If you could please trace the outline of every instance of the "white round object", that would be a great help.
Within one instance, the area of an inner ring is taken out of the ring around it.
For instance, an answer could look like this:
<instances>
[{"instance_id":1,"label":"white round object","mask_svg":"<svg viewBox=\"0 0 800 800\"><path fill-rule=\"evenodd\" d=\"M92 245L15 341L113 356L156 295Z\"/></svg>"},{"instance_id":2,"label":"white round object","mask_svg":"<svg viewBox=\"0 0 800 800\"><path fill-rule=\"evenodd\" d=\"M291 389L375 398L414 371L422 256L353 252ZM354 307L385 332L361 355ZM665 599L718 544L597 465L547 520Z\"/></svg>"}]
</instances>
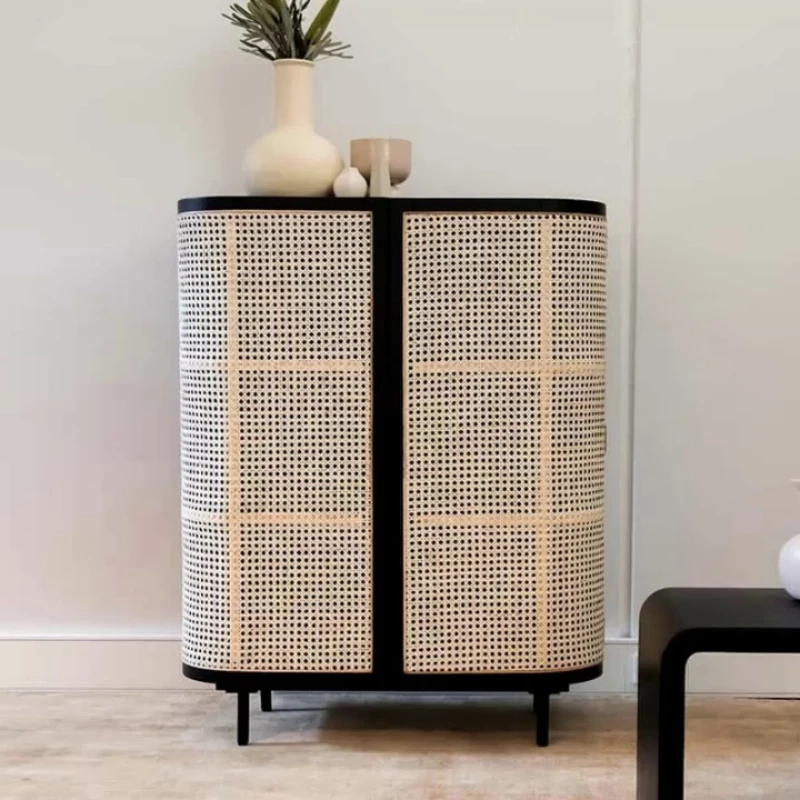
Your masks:
<instances>
[{"instance_id":1,"label":"white round object","mask_svg":"<svg viewBox=\"0 0 800 800\"><path fill-rule=\"evenodd\" d=\"M342 171L336 179L333 186L335 196L338 198L363 198L367 196L368 190L368 184L357 168L351 167Z\"/></svg>"},{"instance_id":2,"label":"white round object","mask_svg":"<svg viewBox=\"0 0 800 800\"><path fill-rule=\"evenodd\" d=\"M781 582L787 592L794 598L800 600L800 535L797 535L788 541L781 550L779 558L779 573Z\"/></svg>"},{"instance_id":3,"label":"white round object","mask_svg":"<svg viewBox=\"0 0 800 800\"><path fill-rule=\"evenodd\" d=\"M261 138L250 147L245 159L245 180L247 191L253 195L311 197L322 197L330 194L335 180L342 170L343 163L338 151L334 145L308 127L288 126L279 128Z\"/></svg>"},{"instance_id":4,"label":"white round object","mask_svg":"<svg viewBox=\"0 0 800 800\"><path fill-rule=\"evenodd\" d=\"M800 534L788 541L783 547L779 556L779 573L781 582L787 592L794 598L800 600ZM792 479L792 484L800 491L800 479Z\"/></svg>"}]
</instances>

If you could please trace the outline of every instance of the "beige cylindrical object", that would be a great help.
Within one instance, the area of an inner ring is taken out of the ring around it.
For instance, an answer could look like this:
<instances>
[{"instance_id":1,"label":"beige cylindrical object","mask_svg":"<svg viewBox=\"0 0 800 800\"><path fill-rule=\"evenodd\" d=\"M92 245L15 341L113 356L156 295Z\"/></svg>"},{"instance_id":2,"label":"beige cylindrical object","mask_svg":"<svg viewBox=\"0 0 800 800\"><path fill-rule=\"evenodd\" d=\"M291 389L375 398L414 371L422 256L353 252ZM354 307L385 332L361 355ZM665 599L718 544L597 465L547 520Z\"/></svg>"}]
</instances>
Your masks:
<instances>
[{"instance_id":1,"label":"beige cylindrical object","mask_svg":"<svg viewBox=\"0 0 800 800\"><path fill-rule=\"evenodd\" d=\"M287 59L274 62L274 83L276 124L279 128L289 126L313 128L314 119L313 100L313 62L304 60Z\"/></svg>"},{"instance_id":2,"label":"beige cylindrical object","mask_svg":"<svg viewBox=\"0 0 800 800\"><path fill-rule=\"evenodd\" d=\"M412 142L404 139L391 139L367 138L351 140L351 165L359 170L365 179L370 180L373 166L372 154L376 143L385 142L389 144L389 168L391 185L396 186L403 183L409 178L412 168Z\"/></svg>"},{"instance_id":3,"label":"beige cylindrical object","mask_svg":"<svg viewBox=\"0 0 800 800\"><path fill-rule=\"evenodd\" d=\"M390 197L392 186L390 176L390 140L379 140L372 140L371 156L370 197Z\"/></svg>"},{"instance_id":4,"label":"beige cylindrical object","mask_svg":"<svg viewBox=\"0 0 800 800\"><path fill-rule=\"evenodd\" d=\"M253 144L246 155L244 169L247 192L254 195L315 197L331 195L334 182L343 169L343 162L335 146L314 131L313 104L313 62L303 60L287 59L274 62L274 84L276 129Z\"/></svg>"}]
</instances>

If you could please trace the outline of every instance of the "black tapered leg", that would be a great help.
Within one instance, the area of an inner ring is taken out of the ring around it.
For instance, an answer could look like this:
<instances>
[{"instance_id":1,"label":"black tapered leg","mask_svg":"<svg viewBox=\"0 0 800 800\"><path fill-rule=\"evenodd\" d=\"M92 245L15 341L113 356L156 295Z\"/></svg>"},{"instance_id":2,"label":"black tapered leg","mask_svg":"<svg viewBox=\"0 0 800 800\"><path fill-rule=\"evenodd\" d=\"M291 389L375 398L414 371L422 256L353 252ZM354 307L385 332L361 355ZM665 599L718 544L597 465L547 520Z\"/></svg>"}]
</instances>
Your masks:
<instances>
[{"instance_id":1,"label":"black tapered leg","mask_svg":"<svg viewBox=\"0 0 800 800\"><path fill-rule=\"evenodd\" d=\"M250 724L250 720L249 716L250 710L250 692L237 692L237 742L239 746L246 746L249 744Z\"/></svg>"},{"instance_id":2,"label":"black tapered leg","mask_svg":"<svg viewBox=\"0 0 800 800\"><path fill-rule=\"evenodd\" d=\"M260 694L261 702L261 712L268 712L272 711L272 696L270 690L261 690Z\"/></svg>"},{"instance_id":3,"label":"black tapered leg","mask_svg":"<svg viewBox=\"0 0 800 800\"><path fill-rule=\"evenodd\" d=\"M550 711L550 692L537 692L534 696L534 708L536 715L536 739L538 747L547 747L549 743Z\"/></svg>"}]
</instances>

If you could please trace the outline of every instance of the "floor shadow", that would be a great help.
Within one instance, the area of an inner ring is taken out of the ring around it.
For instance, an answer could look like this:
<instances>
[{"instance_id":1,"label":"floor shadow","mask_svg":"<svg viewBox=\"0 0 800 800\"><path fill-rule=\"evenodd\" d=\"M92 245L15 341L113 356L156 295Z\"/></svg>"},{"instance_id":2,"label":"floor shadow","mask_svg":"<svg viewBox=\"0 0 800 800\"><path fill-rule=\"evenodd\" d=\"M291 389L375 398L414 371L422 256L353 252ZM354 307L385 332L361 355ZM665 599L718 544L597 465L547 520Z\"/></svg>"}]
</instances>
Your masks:
<instances>
[{"instance_id":1,"label":"floor shadow","mask_svg":"<svg viewBox=\"0 0 800 800\"><path fill-rule=\"evenodd\" d=\"M535 717L532 712L532 701L528 695L335 695L276 695L274 723L281 728L280 738L296 733L314 731L315 740L341 748L385 752L423 752L432 750L487 751L505 752L535 749ZM602 711L554 698L552 706L551 727L554 745L569 738L576 747L576 737L586 743L595 734L603 734L604 718Z\"/></svg>"}]
</instances>

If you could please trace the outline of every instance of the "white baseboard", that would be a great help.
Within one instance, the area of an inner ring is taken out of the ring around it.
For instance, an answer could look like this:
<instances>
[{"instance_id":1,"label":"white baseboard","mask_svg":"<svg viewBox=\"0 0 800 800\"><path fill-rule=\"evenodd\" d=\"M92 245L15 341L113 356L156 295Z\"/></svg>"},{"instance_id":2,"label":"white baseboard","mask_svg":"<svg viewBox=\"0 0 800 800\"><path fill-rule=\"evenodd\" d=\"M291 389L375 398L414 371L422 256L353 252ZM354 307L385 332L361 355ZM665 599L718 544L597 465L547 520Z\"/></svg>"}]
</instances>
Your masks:
<instances>
[{"instance_id":1,"label":"white baseboard","mask_svg":"<svg viewBox=\"0 0 800 800\"><path fill-rule=\"evenodd\" d=\"M781 697L800 697L800 655L734 654L699 654L690 660L687 673L687 688L689 692L704 693L719 693L750 696Z\"/></svg>"},{"instance_id":2,"label":"white baseboard","mask_svg":"<svg viewBox=\"0 0 800 800\"><path fill-rule=\"evenodd\" d=\"M16 639L0 640L0 688L28 690L88 689L202 689L204 685L185 679L181 673L180 641L175 639L48 639Z\"/></svg>"},{"instance_id":3,"label":"white baseboard","mask_svg":"<svg viewBox=\"0 0 800 800\"><path fill-rule=\"evenodd\" d=\"M23 639L0 639L0 689L36 690L117 689L178 690L203 690L211 687L185 679L181 674L180 642L175 638L51 638L45 639L27 638ZM706 693L725 693L753 696L800 696L800 656L704 654L691 659L688 674L688 691ZM578 693L636 693L635 667L636 641L624 639L611 639L606 642L604 672L601 678L590 683L575 685L572 691Z\"/></svg>"}]
</instances>

